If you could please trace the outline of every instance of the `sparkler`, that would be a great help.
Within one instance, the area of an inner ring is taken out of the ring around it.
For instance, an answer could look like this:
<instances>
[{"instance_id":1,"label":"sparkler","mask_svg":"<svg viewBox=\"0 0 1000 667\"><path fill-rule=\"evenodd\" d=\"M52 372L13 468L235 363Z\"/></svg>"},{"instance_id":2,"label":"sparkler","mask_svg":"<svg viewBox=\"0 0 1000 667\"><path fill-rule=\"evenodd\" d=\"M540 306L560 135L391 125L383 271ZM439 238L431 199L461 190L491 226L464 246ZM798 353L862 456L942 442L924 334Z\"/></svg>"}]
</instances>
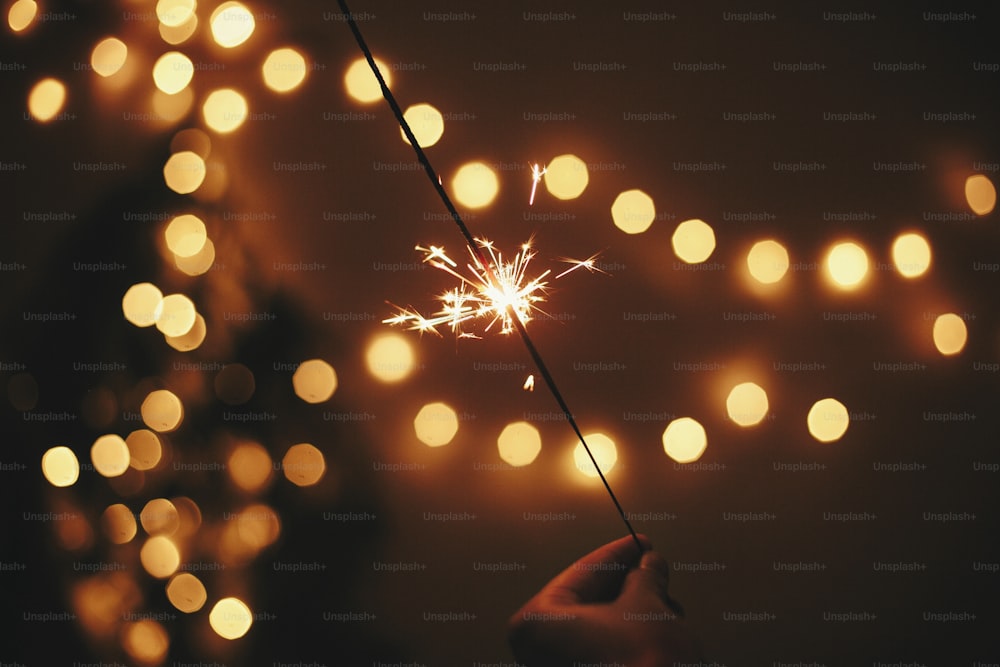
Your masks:
<instances>
[{"instance_id":1,"label":"sparkler","mask_svg":"<svg viewBox=\"0 0 1000 667\"><path fill-rule=\"evenodd\" d=\"M536 163L532 165L532 187L529 202L529 206L533 204L538 183L541 181L542 177L547 171L547 167L540 168L540 164Z\"/></svg>"}]
</instances>

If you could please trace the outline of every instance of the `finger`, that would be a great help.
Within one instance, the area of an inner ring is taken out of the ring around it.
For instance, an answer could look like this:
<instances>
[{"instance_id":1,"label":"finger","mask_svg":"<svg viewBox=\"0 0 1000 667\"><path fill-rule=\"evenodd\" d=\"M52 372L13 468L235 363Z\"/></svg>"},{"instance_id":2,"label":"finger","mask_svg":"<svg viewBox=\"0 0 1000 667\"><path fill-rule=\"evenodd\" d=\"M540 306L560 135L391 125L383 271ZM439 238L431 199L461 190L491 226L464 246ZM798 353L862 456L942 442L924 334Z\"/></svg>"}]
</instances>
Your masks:
<instances>
[{"instance_id":1,"label":"finger","mask_svg":"<svg viewBox=\"0 0 1000 667\"><path fill-rule=\"evenodd\" d=\"M638 567L629 572L622 588L622 597L631 598L639 598L652 594L662 601L668 596L669 574L669 563L659 554L649 550L643 554Z\"/></svg>"},{"instance_id":2,"label":"finger","mask_svg":"<svg viewBox=\"0 0 1000 667\"><path fill-rule=\"evenodd\" d=\"M628 572L641 559L632 537L624 537L604 545L584 556L551 580L540 592L537 597L546 602L556 605L567 605L614 599L617 595ZM645 550L651 548L651 544L646 536L639 536L639 540Z\"/></svg>"}]
</instances>

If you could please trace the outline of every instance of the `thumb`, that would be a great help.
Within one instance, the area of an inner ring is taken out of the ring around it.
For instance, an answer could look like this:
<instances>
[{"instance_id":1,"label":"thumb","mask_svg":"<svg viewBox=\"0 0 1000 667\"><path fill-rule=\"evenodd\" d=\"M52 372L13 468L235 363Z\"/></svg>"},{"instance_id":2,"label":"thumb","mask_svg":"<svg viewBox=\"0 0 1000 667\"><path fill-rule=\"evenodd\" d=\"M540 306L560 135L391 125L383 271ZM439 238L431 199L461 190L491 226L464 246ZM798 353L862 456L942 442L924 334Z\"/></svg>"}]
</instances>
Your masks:
<instances>
[{"instance_id":1,"label":"thumb","mask_svg":"<svg viewBox=\"0 0 1000 667\"><path fill-rule=\"evenodd\" d=\"M683 617L683 607L669 596L668 590L669 582L669 564L659 553L648 551L643 554L638 567L630 572L625 580L619 600L630 606L643 607L652 604L658 607L665 605L677 616Z\"/></svg>"}]
</instances>

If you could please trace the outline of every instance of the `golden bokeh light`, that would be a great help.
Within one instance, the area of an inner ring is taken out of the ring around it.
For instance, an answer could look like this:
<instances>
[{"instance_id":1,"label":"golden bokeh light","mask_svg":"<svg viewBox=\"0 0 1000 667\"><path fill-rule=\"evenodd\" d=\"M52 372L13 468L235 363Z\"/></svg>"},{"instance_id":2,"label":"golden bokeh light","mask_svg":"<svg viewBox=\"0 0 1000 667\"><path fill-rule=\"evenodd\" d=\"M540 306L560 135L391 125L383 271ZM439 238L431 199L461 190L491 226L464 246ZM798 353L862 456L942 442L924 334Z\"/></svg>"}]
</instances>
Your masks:
<instances>
[{"instance_id":1,"label":"golden bokeh light","mask_svg":"<svg viewBox=\"0 0 1000 667\"><path fill-rule=\"evenodd\" d=\"M159 307L155 324L157 329L166 335L175 337L182 336L190 331L194 324L196 316L195 304L184 294L171 294L163 298Z\"/></svg>"},{"instance_id":2,"label":"golden bokeh light","mask_svg":"<svg viewBox=\"0 0 1000 667\"><path fill-rule=\"evenodd\" d=\"M27 29L35 18L37 14L38 8L37 3L33 0L18 0L10 6L8 13L8 25L13 32L21 32Z\"/></svg>"},{"instance_id":3,"label":"golden bokeh light","mask_svg":"<svg viewBox=\"0 0 1000 667\"><path fill-rule=\"evenodd\" d=\"M440 111L430 104L420 103L408 107L404 113L404 118L412 131L419 145L423 148L431 147L439 141L444 131L444 119ZM400 131L403 141L409 146L409 141L401 127Z\"/></svg>"},{"instance_id":4,"label":"golden bokeh light","mask_svg":"<svg viewBox=\"0 0 1000 667\"><path fill-rule=\"evenodd\" d=\"M195 276L202 275L211 269L214 265L216 256L214 244L211 239L207 239L201 250L196 254L190 257L186 258L174 256L174 260L175 264L180 271L190 276Z\"/></svg>"},{"instance_id":5,"label":"golden bokeh light","mask_svg":"<svg viewBox=\"0 0 1000 667\"><path fill-rule=\"evenodd\" d=\"M538 430L532 424L522 421L507 424L498 437L497 445L500 458L509 465L519 467L531 464L537 457L541 449L541 438Z\"/></svg>"},{"instance_id":6,"label":"golden bokeh light","mask_svg":"<svg viewBox=\"0 0 1000 667\"><path fill-rule=\"evenodd\" d=\"M94 639L111 640L119 630L123 614L134 607L141 599L139 588L134 578L127 571L113 571L78 579L71 584L70 598L73 611L82 630Z\"/></svg>"},{"instance_id":7,"label":"golden bokeh light","mask_svg":"<svg viewBox=\"0 0 1000 667\"><path fill-rule=\"evenodd\" d=\"M602 433L592 433L584 436L585 441L602 472L606 475L613 469L617 461L617 449L613 439ZM598 478L598 473L582 443L578 442L573 451L573 457L575 466L578 471L587 477Z\"/></svg>"},{"instance_id":8,"label":"golden bokeh light","mask_svg":"<svg viewBox=\"0 0 1000 667\"><path fill-rule=\"evenodd\" d=\"M236 597L228 597L220 600L214 605L209 615L209 622L213 630L221 637L232 640L244 636L249 630L253 621L253 616L248 606Z\"/></svg>"},{"instance_id":9,"label":"golden bokeh light","mask_svg":"<svg viewBox=\"0 0 1000 667\"><path fill-rule=\"evenodd\" d=\"M274 509L264 504L253 504L238 512L235 523L237 536L244 548L252 555L274 543L280 535L281 525L277 514Z\"/></svg>"},{"instance_id":10,"label":"golden bokeh light","mask_svg":"<svg viewBox=\"0 0 1000 667\"><path fill-rule=\"evenodd\" d=\"M78 479L80 470L79 462L74 452L66 446L57 446L47 450L42 457L41 464L43 475L49 483L56 487L65 487L73 485Z\"/></svg>"},{"instance_id":11,"label":"golden bokeh light","mask_svg":"<svg viewBox=\"0 0 1000 667\"><path fill-rule=\"evenodd\" d=\"M977 175L969 176L966 180L964 189L966 201L969 207L976 215L983 216L989 214L995 209L997 195L995 187L989 177L978 173Z\"/></svg>"},{"instance_id":12,"label":"golden bokeh light","mask_svg":"<svg viewBox=\"0 0 1000 667\"><path fill-rule=\"evenodd\" d=\"M140 412L144 423L151 429L160 433L173 431L179 426L183 418L183 406L179 398L168 390L154 390L148 394L141 405Z\"/></svg>"},{"instance_id":13,"label":"golden bokeh light","mask_svg":"<svg viewBox=\"0 0 1000 667\"><path fill-rule=\"evenodd\" d=\"M119 503L108 506L101 515L101 526L106 537L114 544L125 544L131 541L137 534L137 524L134 514L126 505Z\"/></svg>"},{"instance_id":14,"label":"golden bokeh light","mask_svg":"<svg viewBox=\"0 0 1000 667\"><path fill-rule=\"evenodd\" d=\"M175 217L169 222L164 231L164 236L168 249L178 257L190 257L200 252L207 240L207 231L204 222L196 216L191 214L183 214Z\"/></svg>"},{"instance_id":15,"label":"golden bokeh light","mask_svg":"<svg viewBox=\"0 0 1000 667\"><path fill-rule=\"evenodd\" d=\"M572 154L564 154L553 158L545 168L543 175L543 182L548 192L559 200L570 200L579 197L586 188L589 182L589 177L587 165L582 159Z\"/></svg>"},{"instance_id":16,"label":"golden bokeh light","mask_svg":"<svg viewBox=\"0 0 1000 667\"><path fill-rule=\"evenodd\" d=\"M145 532L151 536L159 535L168 536L173 535L179 529L180 519L177 509L171 501L165 498L156 498L147 502L140 513L140 522Z\"/></svg>"},{"instance_id":17,"label":"golden bokeh light","mask_svg":"<svg viewBox=\"0 0 1000 667\"><path fill-rule=\"evenodd\" d=\"M53 119L61 112L67 97L65 85L57 79L49 77L41 80L31 89L28 98L28 111L33 119L42 122L47 122Z\"/></svg>"},{"instance_id":18,"label":"golden bokeh light","mask_svg":"<svg viewBox=\"0 0 1000 667\"><path fill-rule=\"evenodd\" d=\"M165 182L170 189L179 194L190 194L199 188L205 180L207 170L205 162L202 157L191 151L181 151L171 155L165 164L163 171Z\"/></svg>"},{"instance_id":19,"label":"golden bokeh light","mask_svg":"<svg viewBox=\"0 0 1000 667\"><path fill-rule=\"evenodd\" d=\"M300 52L292 48L285 47L271 51L262 66L262 74L265 85L273 91L280 93L290 92L301 85L305 79L308 67L304 57Z\"/></svg>"},{"instance_id":20,"label":"golden bokeh light","mask_svg":"<svg viewBox=\"0 0 1000 667\"><path fill-rule=\"evenodd\" d=\"M168 44L176 46L185 42L193 35L198 26L198 19L196 14L192 13L183 23L175 26L167 25L161 22L159 25L159 32L162 40Z\"/></svg>"},{"instance_id":21,"label":"golden bokeh light","mask_svg":"<svg viewBox=\"0 0 1000 667\"><path fill-rule=\"evenodd\" d=\"M845 433L849 425L849 414L846 407L836 399L830 398L825 398L814 403L807 415L807 426L811 435L820 442L827 443L839 440Z\"/></svg>"},{"instance_id":22,"label":"golden bokeh light","mask_svg":"<svg viewBox=\"0 0 1000 667\"><path fill-rule=\"evenodd\" d=\"M63 548L69 551L83 551L88 549L93 545L94 539L93 531L87 518L81 513L75 513L71 512L65 520L56 521L54 526L58 543Z\"/></svg>"},{"instance_id":23,"label":"golden bokeh light","mask_svg":"<svg viewBox=\"0 0 1000 667\"><path fill-rule=\"evenodd\" d=\"M392 333L378 335L369 344L366 351L366 364L371 375L381 382L392 383L401 381L408 377L414 370L416 366L415 356L412 345L408 339L401 335Z\"/></svg>"},{"instance_id":24,"label":"golden bokeh light","mask_svg":"<svg viewBox=\"0 0 1000 667\"><path fill-rule=\"evenodd\" d=\"M329 399L335 391L338 385L337 375L333 367L325 361L320 359L313 359L301 362L293 374L292 381L295 394L305 402L313 404L321 403Z\"/></svg>"},{"instance_id":25,"label":"golden bokeh light","mask_svg":"<svg viewBox=\"0 0 1000 667\"><path fill-rule=\"evenodd\" d=\"M131 458L127 443L118 435L111 434L98 437L93 444L90 451L91 460L96 471L104 477L117 477L123 474L128 470Z\"/></svg>"},{"instance_id":26,"label":"golden bokeh light","mask_svg":"<svg viewBox=\"0 0 1000 667\"><path fill-rule=\"evenodd\" d=\"M828 276L836 286L845 289L853 289L859 286L868 274L869 264L867 253L860 245L852 242L844 242L833 245L826 258L825 267Z\"/></svg>"},{"instance_id":27,"label":"golden bokeh light","mask_svg":"<svg viewBox=\"0 0 1000 667\"><path fill-rule=\"evenodd\" d=\"M172 153L184 151L190 151L196 154L204 160L208 159L212 150L212 140L210 135L206 132L198 128L188 127L177 132L172 136L169 147Z\"/></svg>"},{"instance_id":28,"label":"golden bokeh light","mask_svg":"<svg viewBox=\"0 0 1000 667\"><path fill-rule=\"evenodd\" d=\"M154 83L159 90L169 95L174 95L182 91L190 84L194 74L194 63L184 54L177 51L170 51L162 55L153 66L152 75Z\"/></svg>"},{"instance_id":29,"label":"golden bokeh light","mask_svg":"<svg viewBox=\"0 0 1000 667\"><path fill-rule=\"evenodd\" d=\"M681 417L670 422L662 434L662 442L665 453L673 460L683 464L697 461L707 448L707 436L704 427L695 419L688 417Z\"/></svg>"},{"instance_id":30,"label":"golden bokeh light","mask_svg":"<svg viewBox=\"0 0 1000 667\"><path fill-rule=\"evenodd\" d=\"M91 66L94 72L103 77L109 77L119 72L126 62L128 51L126 44L117 38L108 37L97 44L91 52Z\"/></svg>"},{"instance_id":31,"label":"golden bokeh light","mask_svg":"<svg viewBox=\"0 0 1000 667\"><path fill-rule=\"evenodd\" d=\"M484 208L494 201L499 191L499 182L496 172L487 164L477 161L472 161L461 166L451 180L452 191L455 198L460 204L469 208Z\"/></svg>"},{"instance_id":32,"label":"golden bokeh light","mask_svg":"<svg viewBox=\"0 0 1000 667\"><path fill-rule=\"evenodd\" d=\"M153 91L150 104L152 109L153 117L157 122L166 124L178 122L187 115L194 103L194 93L192 89L187 88L176 94L168 94L158 89Z\"/></svg>"},{"instance_id":33,"label":"golden bokeh light","mask_svg":"<svg viewBox=\"0 0 1000 667\"><path fill-rule=\"evenodd\" d=\"M163 25L170 27L177 27L182 25L189 21L191 17L195 16L196 3L195 0L158 0L155 11L158 21Z\"/></svg>"},{"instance_id":34,"label":"golden bokeh light","mask_svg":"<svg viewBox=\"0 0 1000 667\"><path fill-rule=\"evenodd\" d=\"M965 347L968 337L968 331L965 322L959 315L952 313L947 313L938 316L935 320L932 333L935 346L942 355L950 356L960 353Z\"/></svg>"},{"instance_id":35,"label":"golden bokeh light","mask_svg":"<svg viewBox=\"0 0 1000 667\"><path fill-rule=\"evenodd\" d=\"M764 389L752 382L746 382L734 386L726 400L727 415L734 422L741 426L752 426L761 422L767 414L769 407L768 398Z\"/></svg>"},{"instance_id":36,"label":"golden bokeh light","mask_svg":"<svg viewBox=\"0 0 1000 667\"><path fill-rule=\"evenodd\" d=\"M132 324L138 327L149 327L155 324L163 297L161 290L150 282L133 284L126 292L122 300L122 308L125 319Z\"/></svg>"},{"instance_id":37,"label":"golden bokeh light","mask_svg":"<svg viewBox=\"0 0 1000 667\"><path fill-rule=\"evenodd\" d=\"M286 478L294 484L301 487L314 485L322 479L326 469L325 459L321 451L310 443L298 443L289 448L282 459L282 469Z\"/></svg>"},{"instance_id":38,"label":"golden bokeh light","mask_svg":"<svg viewBox=\"0 0 1000 667\"><path fill-rule=\"evenodd\" d=\"M893 261L898 272L906 278L918 277L927 272L931 263L931 248L925 237L916 233L907 233L897 236L892 245L892 253Z\"/></svg>"},{"instance_id":39,"label":"golden bokeh light","mask_svg":"<svg viewBox=\"0 0 1000 667\"><path fill-rule=\"evenodd\" d=\"M256 388L256 381L253 373L245 364L235 363L225 365L215 376L213 383L215 394L221 401L229 405L240 405L250 400Z\"/></svg>"},{"instance_id":40,"label":"golden bokeh light","mask_svg":"<svg viewBox=\"0 0 1000 667\"><path fill-rule=\"evenodd\" d=\"M415 433L418 439L429 447L438 447L450 443L456 434L459 426L456 412L449 406L442 402L435 402L424 405L417 414L413 422Z\"/></svg>"},{"instance_id":41,"label":"golden bokeh light","mask_svg":"<svg viewBox=\"0 0 1000 667\"><path fill-rule=\"evenodd\" d=\"M156 578L161 579L169 577L176 571L180 564L180 554L177 547L169 537L162 535L157 535L148 538L140 550L140 562L147 573Z\"/></svg>"},{"instance_id":42,"label":"golden bokeh light","mask_svg":"<svg viewBox=\"0 0 1000 667\"><path fill-rule=\"evenodd\" d=\"M207 592L205 586L194 574L183 572L172 577L166 587L166 595L171 604L178 610L184 613L194 613L201 609L207 600Z\"/></svg>"},{"instance_id":43,"label":"golden bokeh light","mask_svg":"<svg viewBox=\"0 0 1000 667\"><path fill-rule=\"evenodd\" d=\"M344 78L345 88L349 96L362 103L372 103L382 98L381 88L366 59L362 57L353 61L346 71ZM373 58L375 64L383 78L386 85L391 87L392 83L390 68L378 58Z\"/></svg>"},{"instance_id":44,"label":"golden bokeh light","mask_svg":"<svg viewBox=\"0 0 1000 667\"><path fill-rule=\"evenodd\" d=\"M195 323L187 333L177 337L169 336L164 337L167 344L174 349L183 352L191 351L198 348L204 341L207 335L207 326L202 314L196 314Z\"/></svg>"},{"instance_id":45,"label":"golden bokeh light","mask_svg":"<svg viewBox=\"0 0 1000 667\"><path fill-rule=\"evenodd\" d=\"M201 526L202 520L201 510L193 500L185 496L178 496L171 500L177 510L180 522L176 535L177 539L182 539L187 538L195 534Z\"/></svg>"},{"instance_id":46,"label":"golden bokeh light","mask_svg":"<svg viewBox=\"0 0 1000 667\"><path fill-rule=\"evenodd\" d=\"M220 4L213 12L210 19L210 25L213 38L218 45L227 48L233 48L245 42L253 34L255 27L254 16L246 6L238 2L231 1Z\"/></svg>"},{"instance_id":47,"label":"golden bokeh light","mask_svg":"<svg viewBox=\"0 0 1000 667\"><path fill-rule=\"evenodd\" d=\"M126 437L125 441L130 453L130 466L136 469L144 471L153 469L158 465L162 457L162 446L159 438L154 432L147 429L139 429L132 432Z\"/></svg>"},{"instance_id":48,"label":"golden bokeh light","mask_svg":"<svg viewBox=\"0 0 1000 667\"><path fill-rule=\"evenodd\" d=\"M170 644L169 634L159 622L153 620L145 619L127 624L123 632L122 643L123 648L129 656L139 664L152 666L161 664L166 658Z\"/></svg>"},{"instance_id":49,"label":"golden bokeh light","mask_svg":"<svg viewBox=\"0 0 1000 667\"><path fill-rule=\"evenodd\" d=\"M790 265L788 252L783 245L773 240L764 240L754 244L747 255L747 264L749 272L754 279L763 284L772 284L781 280L785 275Z\"/></svg>"},{"instance_id":50,"label":"golden bokeh light","mask_svg":"<svg viewBox=\"0 0 1000 667\"><path fill-rule=\"evenodd\" d=\"M655 208L653 200L648 194L638 189L632 189L619 194L614 201L611 208L612 219L616 227L628 234L637 234L645 232L651 225L655 218Z\"/></svg>"},{"instance_id":51,"label":"golden bokeh light","mask_svg":"<svg viewBox=\"0 0 1000 667\"><path fill-rule=\"evenodd\" d=\"M242 442L233 448L226 463L226 469L230 478L237 487L249 493L253 493L261 490L270 482L273 463L269 454L263 446L255 442Z\"/></svg>"},{"instance_id":52,"label":"golden bokeh light","mask_svg":"<svg viewBox=\"0 0 1000 667\"><path fill-rule=\"evenodd\" d=\"M248 104L244 96L230 87L216 90L209 94L202 106L202 112L205 123L211 129L220 133L228 133L234 131L244 124L249 114Z\"/></svg>"},{"instance_id":53,"label":"golden bokeh light","mask_svg":"<svg viewBox=\"0 0 1000 667\"><path fill-rule=\"evenodd\" d=\"M700 219L691 219L679 223L672 236L671 241L674 252L682 261L691 264L703 262L712 254L716 245L716 240L712 227Z\"/></svg>"}]
</instances>

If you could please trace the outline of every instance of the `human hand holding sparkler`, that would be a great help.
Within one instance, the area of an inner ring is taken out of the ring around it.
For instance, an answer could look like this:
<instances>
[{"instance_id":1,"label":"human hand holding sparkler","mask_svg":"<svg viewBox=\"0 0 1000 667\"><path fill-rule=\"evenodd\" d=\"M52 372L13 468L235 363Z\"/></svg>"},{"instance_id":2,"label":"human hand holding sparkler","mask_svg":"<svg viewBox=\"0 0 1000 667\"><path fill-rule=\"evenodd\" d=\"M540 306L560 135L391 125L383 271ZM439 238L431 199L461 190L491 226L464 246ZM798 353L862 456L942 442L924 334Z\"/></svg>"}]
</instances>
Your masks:
<instances>
[{"instance_id":1,"label":"human hand holding sparkler","mask_svg":"<svg viewBox=\"0 0 1000 667\"><path fill-rule=\"evenodd\" d=\"M586 555L555 577L509 620L509 640L518 663L550 667L588 663L623 664L632 667L656 667L672 665L679 661L694 662L701 659L701 645L682 620L680 606L668 596L669 567L667 561L653 551L648 539L641 535L637 537L644 550L640 555L631 536L607 544Z\"/></svg>"}]
</instances>

